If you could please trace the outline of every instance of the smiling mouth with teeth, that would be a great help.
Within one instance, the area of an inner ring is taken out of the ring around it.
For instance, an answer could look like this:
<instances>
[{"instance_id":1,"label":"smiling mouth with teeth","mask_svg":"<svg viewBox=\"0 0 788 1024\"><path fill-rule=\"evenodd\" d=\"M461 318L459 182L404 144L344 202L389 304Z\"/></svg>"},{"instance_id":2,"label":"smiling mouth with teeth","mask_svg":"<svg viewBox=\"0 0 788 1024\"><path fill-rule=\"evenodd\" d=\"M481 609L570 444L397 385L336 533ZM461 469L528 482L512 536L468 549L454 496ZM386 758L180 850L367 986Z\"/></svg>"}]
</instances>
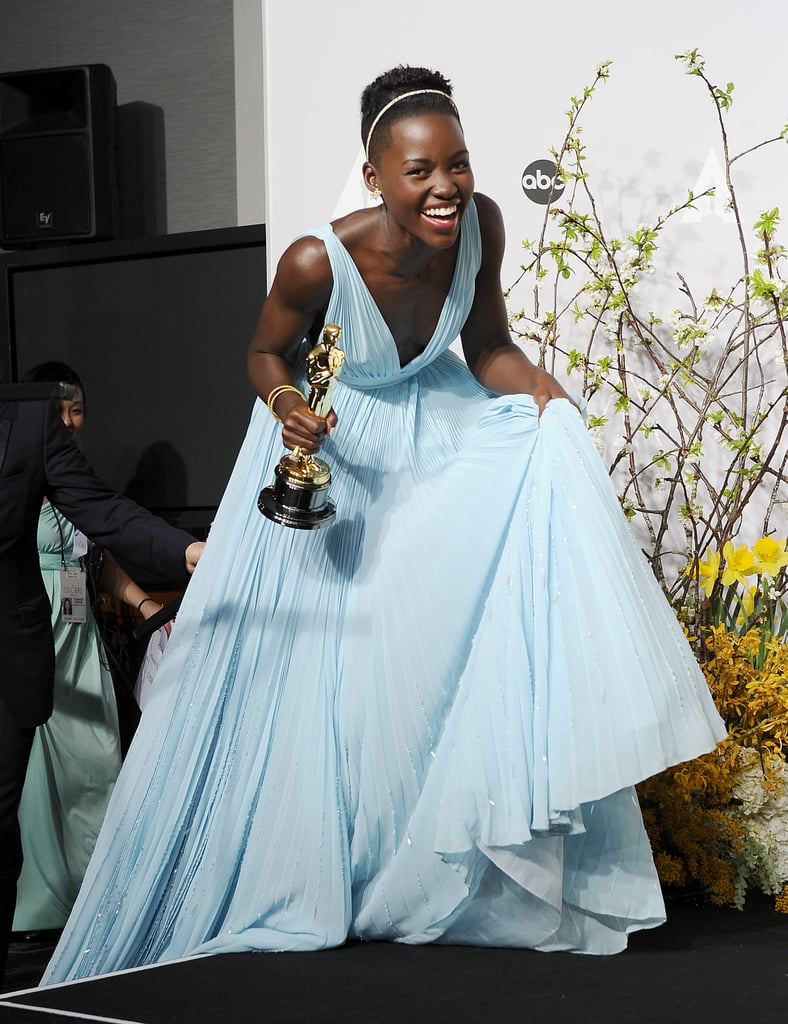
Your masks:
<instances>
[{"instance_id":1,"label":"smiling mouth with teeth","mask_svg":"<svg viewBox=\"0 0 788 1024\"><path fill-rule=\"evenodd\" d=\"M445 207L437 207L422 210L422 213L426 216L432 219L450 219L457 215L458 210L458 206L447 206Z\"/></svg>"}]
</instances>

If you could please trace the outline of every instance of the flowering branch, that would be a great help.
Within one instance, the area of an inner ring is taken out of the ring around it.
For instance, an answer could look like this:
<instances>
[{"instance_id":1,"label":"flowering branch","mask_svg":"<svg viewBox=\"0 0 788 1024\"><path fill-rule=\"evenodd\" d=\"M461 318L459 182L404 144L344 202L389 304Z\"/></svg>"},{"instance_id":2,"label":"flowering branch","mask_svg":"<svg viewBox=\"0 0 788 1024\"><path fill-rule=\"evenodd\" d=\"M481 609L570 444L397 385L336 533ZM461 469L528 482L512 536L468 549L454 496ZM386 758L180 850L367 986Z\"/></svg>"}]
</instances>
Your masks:
<instances>
[{"instance_id":1,"label":"flowering branch","mask_svg":"<svg viewBox=\"0 0 788 1024\"><path fill-rule=\"evenodd\" d=\"M537 351L538 363L554 372L564 369L588 401L588 424L602 448L625 512L648 541L646 554L659 581L702 650L702 632L709 622L709 600L721 600L721 583L715 579L716 592L704 598L697 570L700 559L713 549L724 559L751 509L762 509L762 538L771 538L773 516L783 510L788 486L788 390L786 386L788 287L784 281L785 249L778 241L779 210L762 211L748 244L731 170L748 153L788 138L788 124L779 135L731 156L725 116L733 101L734 83L715 87L697 50L676 56L707 88L719 128L729 206L736 224L741 275L732 283L697 298L686 275L677 271L678 302L662 315L645 305L645 280L657 271L660 245L678 216L714 193L710 188L697 197L690 191L652 224L642 224L619 239L605 229L588 172L580 116L599 85L610 76L610 62L598 66L593 83L571 101L565 138L552 152L566 187L560 203L548 204L537 242L522 242L529 256L506 295L512 334ZM521 287L533 284L530 308L514 306Z\"/></svg>"}]
</instances>

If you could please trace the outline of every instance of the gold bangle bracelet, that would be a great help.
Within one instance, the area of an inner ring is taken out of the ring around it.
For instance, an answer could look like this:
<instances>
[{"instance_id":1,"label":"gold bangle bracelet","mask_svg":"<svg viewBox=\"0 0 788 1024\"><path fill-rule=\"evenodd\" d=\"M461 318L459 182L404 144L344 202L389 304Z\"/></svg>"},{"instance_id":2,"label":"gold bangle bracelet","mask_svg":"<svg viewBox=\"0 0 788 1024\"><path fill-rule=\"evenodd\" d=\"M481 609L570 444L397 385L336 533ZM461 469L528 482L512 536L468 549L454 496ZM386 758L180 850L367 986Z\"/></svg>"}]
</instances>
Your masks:
<instances>
[{"instance_id":1,"label":"gold bangle bracelet","mask_svg":"<svg viewBox=\"0 0 788 1024\"><path fill-rule=\"evenodd\" d=\"M286 384L275 387L269 394L267 401L267 406L270 413L278 422L282 422L281 418L275 412L273 406L276 399L284 392L291 391L297 393L306 403L306 398L300 390L291 384Z\"/></svg>"}]
</instances>

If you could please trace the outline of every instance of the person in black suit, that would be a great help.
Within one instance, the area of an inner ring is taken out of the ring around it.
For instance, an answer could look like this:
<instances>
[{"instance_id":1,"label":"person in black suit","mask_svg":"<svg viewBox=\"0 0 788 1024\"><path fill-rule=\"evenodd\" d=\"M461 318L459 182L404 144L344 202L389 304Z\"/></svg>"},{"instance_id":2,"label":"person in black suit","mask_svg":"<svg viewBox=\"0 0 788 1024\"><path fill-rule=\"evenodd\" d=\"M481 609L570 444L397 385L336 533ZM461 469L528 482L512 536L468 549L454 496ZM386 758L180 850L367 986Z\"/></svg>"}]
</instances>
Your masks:
<instances>
[{"instance_id":1,"label":"person in black suit","mask_svg":"<svg viewBox=\"0 0 788 1024\"><path fill-rule=\"evenodd\" d=\"M36 534L40 508L44 496L95 543L110 547L115 553L176 582L185 582L197 563L204 544L155 517L131 501L116 494L93 473L58 416L51 401L0 402L0 979L4 970L10 938L22 854L17 813L35 728L51 715L53 702L54 649L51 628L51 612L39 568Z\"/></svg>"}]
</instances>

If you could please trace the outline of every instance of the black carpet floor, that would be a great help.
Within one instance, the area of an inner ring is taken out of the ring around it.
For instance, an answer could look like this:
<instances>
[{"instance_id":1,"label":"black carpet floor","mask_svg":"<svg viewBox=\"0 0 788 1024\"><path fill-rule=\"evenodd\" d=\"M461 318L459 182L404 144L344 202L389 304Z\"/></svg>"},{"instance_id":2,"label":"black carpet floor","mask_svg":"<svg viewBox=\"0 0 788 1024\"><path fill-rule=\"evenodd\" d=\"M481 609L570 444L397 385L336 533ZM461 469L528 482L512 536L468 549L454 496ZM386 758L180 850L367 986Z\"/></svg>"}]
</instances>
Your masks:
<instances>
[{"instance_id":1,"label":"black carpet floor","mask_svg":"<svg viewBox=\"0 0 788 1024\"><path fill-rule=\"evenodd\" d=\"M297 954L232 954L194 959L53 988L20 990L17 984L35 985L53 947L46 942L14 944L0 1002L1 1024L71 1024L75 1021L110 1021L139 1024L245 1024L249 1022L336 1022L340 1024L401 1024L405 1021L441 1024L532 1022L637 1022L641 1024L783 1021L788 1005L788 915L776 913L767 899L757 898L742 912L674 898L668 902L668 923L659 929L634 935L626 953L604 958L503 949L354 943L333 951Z\"/></svg>"}]
</instances>

